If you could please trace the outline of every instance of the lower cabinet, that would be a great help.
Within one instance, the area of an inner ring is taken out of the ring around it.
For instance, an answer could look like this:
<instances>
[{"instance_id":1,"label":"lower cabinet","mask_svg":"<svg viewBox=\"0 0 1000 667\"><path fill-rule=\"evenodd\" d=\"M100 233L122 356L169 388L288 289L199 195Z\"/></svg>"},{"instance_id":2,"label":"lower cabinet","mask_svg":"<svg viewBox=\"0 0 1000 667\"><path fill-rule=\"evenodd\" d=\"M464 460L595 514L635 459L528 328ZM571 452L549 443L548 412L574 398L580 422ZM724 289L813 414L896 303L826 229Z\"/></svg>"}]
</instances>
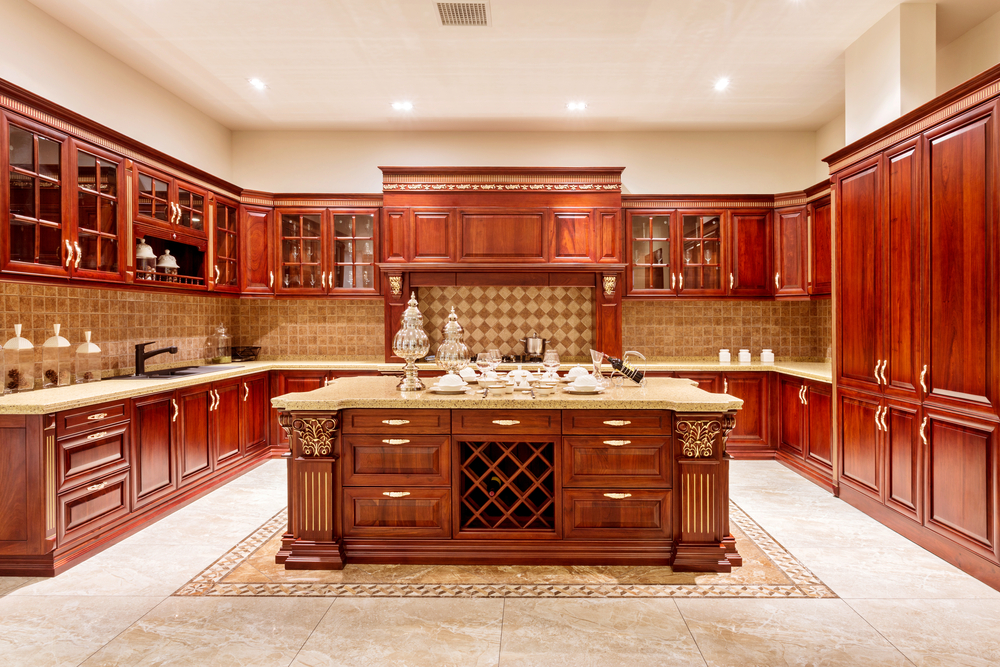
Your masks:
<instances>
[{"instance_id":1,"label":"lower cabinet","mask_svg":"<svg viewBox=\"0 0 1000 667\"><path fill-rule=\"evenodd\" d=\"M209 385L199 385L194 387L177 390L173 399L177 405L177 416L172 419L178 451L177 462L179 484L183 486L194 482L207 475L211 474L214 468L214 457L210 419L210 412L214 399Z\"/></svg>"},{"instance_id":2,"label":"lower cabinet","mask_svg":"<svg viewBox=\"0 0 1000 667\"><path fill-rule=\"evenodd\" d=\"M321 388L331 377L331 372L324 370L282 370L280 371L272 371L270 375L270 396L275 397L289 393L306 392ZM287 435L278 422L278 411L272 408L268 410L271 435L271 442L274 447L279 447L287 450L289 443Z\"/></svg>"},{"instance_id":3,"label":"lower cabinet","mask_svg":"<svg viewBox=\"0 0 1000 667\"><path fill-rule=\"evenodd\" d=\"M688 372L675 372L673 377L692 380L696 382L701 389L711 393L718 393L722 391L722 378L720 373L716 372Z\"/></svg>"},{"instance_id":4,"label":"lower cabinet","mask_svg":"<svg viewBox=\"0 0 1000 667\"><path fill-rule=\"evenodd\" d=\"M210 408L210 424L215 468L225 467L242 459L243 451L240 397L242 388L238 379L212 383L211 391L214 396L214 402Z\"/></svg>"},{"instance_id":5,"label":"lower cabinet","mask_svg":"<svg viewBox=\"0 0 1000 667\"><path fill-rule=\"evenodd\" d=\"M268 438L269 388L267 372L240 378L240 401L239 406L240 440L245 455L267 445Z\"/></svg>"},{"instance_id":6,"label":"lower cabinet","mask_svg":"<svg viewBox=\"0 0 1000 667\"><path fill-rule=\"evenodd\" d=\"M138 509L167 496L177 489L177 460L174 423L179 416L179 406L174 392L170 392L132 399L132 445L131 486L133 509Z\"/></svg>"},{"instance_id":7,"label":"lower cabinet","mask_svg":"<svg viewBox=\"0 0 1000 667\"><path fill-rule=\"evenodd\" d=\"M722 374L722 387L719 391L744 400L743 407L736 413L735 426L728 437L727 450L733 456L744 459L765 458L773 458L774 453L768 442L769 406L768 380L770 373L764 372L734 372Z\"/></svg>"},{"instance_id":8,"label":"lower cabinet","mask_svg":"<svg viewBox=\"0 0 1000 667\"><path fill-rule=\"evenodd\" d=\"M828 384L806 380L778 373L777 378L778 459L825 488L833 489L832 443L832 387Z\"/></svg>"}]
</instances>

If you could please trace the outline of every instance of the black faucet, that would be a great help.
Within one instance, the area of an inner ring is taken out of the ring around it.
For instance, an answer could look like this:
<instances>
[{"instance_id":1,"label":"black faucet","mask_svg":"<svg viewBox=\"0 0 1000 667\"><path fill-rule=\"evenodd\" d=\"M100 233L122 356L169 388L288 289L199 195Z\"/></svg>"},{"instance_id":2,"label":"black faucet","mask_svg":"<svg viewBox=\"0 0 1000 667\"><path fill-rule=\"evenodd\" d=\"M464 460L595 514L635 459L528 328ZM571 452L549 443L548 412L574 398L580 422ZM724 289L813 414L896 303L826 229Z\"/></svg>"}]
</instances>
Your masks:
<instances>
[{"instance_id":1,"label":"black faucet","mask_svg":"<svg viewBox=\"0 0 1000 667\"><path fill-rule=\"evenodd\" d=\"M141 343L135 345L135 375L145 375L145 360L151 357L164 353L177 354L177 347L173 346L150 351L145 350L146 346L154 343L154 341Z\"/></svg>"}]
</instances>

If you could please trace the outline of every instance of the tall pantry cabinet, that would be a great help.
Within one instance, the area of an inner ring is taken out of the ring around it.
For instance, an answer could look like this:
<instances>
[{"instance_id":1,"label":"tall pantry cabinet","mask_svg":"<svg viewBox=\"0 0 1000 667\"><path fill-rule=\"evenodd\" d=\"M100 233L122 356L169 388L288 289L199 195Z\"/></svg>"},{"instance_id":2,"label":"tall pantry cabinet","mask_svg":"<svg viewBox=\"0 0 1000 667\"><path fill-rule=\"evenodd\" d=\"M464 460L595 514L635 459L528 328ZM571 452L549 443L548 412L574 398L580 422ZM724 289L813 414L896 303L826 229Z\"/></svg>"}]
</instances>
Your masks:
<instances>
[{"instance_id":1,"label":"tall pantry cabinet","mask_svg":"<svg viewBox=\"0 0 1000 667\"><path fill-rule=\"evenodd\" d=\"M997 434L1000 423L1000 253L999 245L997 100L949 114L935 114L936 123L912 123L913 132L899 131L871 146L853 145L832 157L836 213L837 329L837 434L840 496L931 550L995 586L1000 585Z\"/></svg>"}]
</instances>

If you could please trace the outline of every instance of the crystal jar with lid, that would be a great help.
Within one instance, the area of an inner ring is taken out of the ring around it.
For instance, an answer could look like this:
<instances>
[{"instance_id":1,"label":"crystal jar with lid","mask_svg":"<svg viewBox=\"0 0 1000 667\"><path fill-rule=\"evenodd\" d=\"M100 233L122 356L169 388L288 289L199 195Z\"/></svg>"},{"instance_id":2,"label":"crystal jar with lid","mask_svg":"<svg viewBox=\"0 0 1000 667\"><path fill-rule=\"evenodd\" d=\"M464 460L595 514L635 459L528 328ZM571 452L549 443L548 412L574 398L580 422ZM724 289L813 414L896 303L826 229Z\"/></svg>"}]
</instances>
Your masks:
<instances>
[{"instance_id":1,"label":"crystal jar with lid","mask_svg":"<svg viewBox=\"0 0 1000 667\"><path fill-rule=\"evenodd\" d=\"M178 282L177 276L179 267L175 257L171 255L170 250L166 249L163 254L158 258L156 266L157 272L168 276L163 279L169 282Z\"/></svg>"},{"instance_id":2,"label":"crystal jar with lid","mask_svg":"<svg viewBox=\"0 0 1000 667\"><path fill-rule=\"evenodd\" d=\"M15 335L4 344L4 393L14 393L34 390L34 385L35 350L31 342L21 336L22 325L17 323L14 327Z\"/></svg>"},{"instance_id":3,"label":"crystal jar with lid","mask_svg":"<svg viewBox=\"0 0 1000 667\"><path fill-rule=\"evenodd\" d=\"M220 323L213 334L208 337L207 343L206 360L212 363L220 364L231 363L232 359L231 354L231 338L227 333L224 324Z\"/></svg>"},{"instance_id":4,"label":"crystal jar with lid","mask_svg":"<svg viewBox=\"0 0 1000 667\"><path fill-rule=\"evenodd\" d=\"M138 238L136 248L136 262L137 278L147 280L152 279L155 271L157 258L151 247L145 243L144 238Z\"/></svg>"},{"instance_id":5,"label":"crystal jar with lid","mask_svg":"<svg viewBox=\"0 0 1000 667\"><path fill-rule=\"evenodd\" d=\"M423 328L423 317L418 308L418 303L413 292L401 319L401 327L394 336L392 345L393 353L406 361L403 379L396 388L403 391L422 390L425 384L418 379L418 371L415 360L426 356L430 348L429 338Z\"/></svg>"},{"instance_id":6,"label":"crystal jar with lid","mask_svg":"<svg viewBox=\"0 0 1000 667\"><path fill-rule=\"evenodd\" d=\"M82 383L93 382L101 380L102 371L101 368L101 351L100 347L91 342L91 331L84 332L85 342L80 345L76 348L76 383Z\"/></svg>"},{"instance_id":7,"label":"crystal jar with lid","mask_svg":"<svg viewBox=\"0 0 1000 667\"><path fill-rule=\"evenodd\" d=\"M470 352L463 340L464 331L458 320L453 306L445 324L442 329L444 339L437 349L435 360L438 366L452 375L468 365Z\"/></svg>"},{"instance_id":8,"label":"crystal jar with lid","mask_svg":"<svg viewBox=\"0 0 1000 667\"><path fill-rule=\"evenodd\" d=\"M70 384L72 368L72 351L69 341L60 335L61 324L53 324L54 334L44 342L42 350L43 364L43 388L66 386Z\"/></svg>"}]
</instances>

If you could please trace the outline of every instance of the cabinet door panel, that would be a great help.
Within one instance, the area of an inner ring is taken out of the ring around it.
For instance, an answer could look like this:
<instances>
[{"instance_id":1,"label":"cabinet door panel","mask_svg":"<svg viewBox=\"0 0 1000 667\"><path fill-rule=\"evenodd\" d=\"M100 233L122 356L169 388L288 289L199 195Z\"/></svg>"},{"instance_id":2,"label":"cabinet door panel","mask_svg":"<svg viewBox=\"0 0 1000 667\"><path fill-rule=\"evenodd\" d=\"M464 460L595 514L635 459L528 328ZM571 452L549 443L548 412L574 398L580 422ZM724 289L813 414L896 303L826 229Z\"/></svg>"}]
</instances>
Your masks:
<instances>
[{"instance_id":1,"label":"cabinet door panel","mask_svg":"<svg viewBox=\"0 0 1000 667\"><path fill-rule=\"evenodd\" d=\"M411 262L446 262L453 261L455 257L454 248L454 240L455 232L453 215L446 211L428 211L412 210L412 227L413 249Z\"/></svg>"},{"instance_id":2,"label":"cabinet door panel","mask_svg":"<svg viewBox=\"0 0 1000 667\"><path fill-rule=\"evenodd\" d=\"M600 242L598 252L598 261L615 263L623 261L622 256L622 248L623 230L619 210L599 211L599 236Z\"/></svg>"},{"instance_id":3,"label":"cabinet door panel","mask_svg":"<svg viewBox=\"0 0 1000 667\"><path fill-rule=\"evenodd\" d=\"M926 526L996 561L996 503L997 465L996 438L997 424L962 418L928 409L928 422L924 432L929 441L927 467Z\"/></svg>"},{"instance_id":4,"label":"cabinet door panel","mask_svg":"<svg viewBox=\"0 0 1000 667\"><path fill-rule=\"evenodd\" d=\"M875 163L840 179L838 203L840 215L838 219L838 322L840 341L838 357L839 365L839 382L846 386L874 391L880 388L875 372L876 363L881 363L879 294L881 294L876 265L877 250L880 246L879 219L879 166Z\"/></svg>"},{"instance_id":5,"label":"cabinet door panel","mask_svg":"<svg viewBox=\"0 0 1000 667\"><path fill-rule=\"evenodd\" d=\"M927 268L928 312L928 400L994 412L993 399L998 353L995 328L996 255L995 250L995 176L992 172L995 159L993 146L996 140L992 116L975 117L932 138L928 145L928 235L929 264Z\"/></svg>"},{"instance_id":6,"label":"cabinet door panel","mask_svg":"<svg viewBox=\"0 0 1000 667\"><path fill-rule=\"evenodd\" d=\"M578 262L583 263L596 261L595 255L596 251L595 234L591 212L572 212L558 211L553 214L551 226L551 240L549 254L549 262Z\"/></svg>"},{"instance_id":7,"label":"cabinet door panel","mask_svg":"<svg viewBox=\"0 0 1000 667\"><path fill-rule=\"evenodd\" d=\"M226 383L217 383L212 386L215 394L215 404L210 416L212 427L213 445L215 466L227 465L240 459L242 452L240 437L240 402L241 386L237 381Z\"/></svg>"},{"instance_id":8,"label":"cabinet door panel","mask_svg":"<svg viewBox=\"0 0 1000 667\"><path fill-rule=\"evenodd\" d=\"M767 447L767 373L746 372L725 374L723 392L743 400L745 405L736 413L736 424L728 439L727 448L737 453L741 447L759 449Z\"/></svg>"},{"instance_id":9,"label":"cabinet door panel","mask_svg":"<svg viewBox=\"0 0 1000 667\"><path fill-rule=\"evenodd\" d=\"M776 276L776 295L781 296L807 295L806 256L806 232L805 207L793 209L775 211L775 256L774 260Z\"/></svg>"},{"instance_id":10,"label":"cabinet door panel","mask_svg":"<svg viewBox=\"0 0 1000 667\"><path fill-rule=\"evenodd\" d=\"M881 495L879 465L879 438L881 431L876 418L881 408L878 398L841 391L839 423L840 433L840 480L872 496L881 502Z\"/></svg>"},{"instance_id":11,"label":"cabinet door panel","mask_svg":"<svg viewBox=\"0 0 1000 667\"><path fill-rule=\"evenodd\" d=\"M898 402L888 403L885 420L888 431L885 435L885 501L887 506L919 522L922 495L921 482L922 447L919 435L920 419L919 406Z\"/></svg>"},{"instance_id":12,"label":"cabinet door panel","mask_svg":"<svg viewBox=\"0 0 1000 667\"><path fill-rule=\"evenodd\" d=\"M731 263L730 275L726 277L731 295L750 296L765 296L771 293L772 261L772 233L770 212L756 212L754 213L733 213L731 231L732 246L730 251Z\"/></svg>"},{"instance_id":13,"label":"cabinet door panel","mask_svg":"<svg viewBox=\"0 0 1000 667\"><path fill-rule=\"evenodd\" d=\"M479 262L545 262L545 213L483 213L461 212L461 244L460 261Z\"/></svg>"},{"instance_id":14,"label":"cabinet door panel","mask_svg":"<svg viewBox=\"0 0 1000 667\"><path fill-rule=\"evenodd\" d=\"M242 250L240 257L242 279L241 292L248 293L274 294L273 266L271 254L271 247L269 243L271 219L271 210L245 208L243 212L242 229L243 229Z\"/></svg>"},{"instance_id":15,"label":"cabinet door panel","mask_svg":"<svg viewBox=\"0 0 1000 667\"><path fill-rule=\"evenodd\" d=\"M290 393L307 392L322 387L328 376L328 371L273 371L271 377L272 387L271 396L275 397ZM270 408L272 431L272 443L287 448L289 444L288 438L283 428L278 425L277 416L277 410Z\"/></svg>"},{"instance_id":16,"label":"cabinet door panel","mask_svg":"<svg viewBox=\"0 0 1000 667\"><path fill-rule=\"evenodd\" d=\"M801 381L784 376L779 376L779 439L778 448L798 456L802 456L805 440L807 434L803 427L803 411L804 405L801 398L801 394L803 386Z\"/></svg>"},{"instance_id":17,"label":"cabinet door panel","mask_svg":"<svg viewBox=\"0 0 1000 667\"><path fill-rule=\"evenodd\" d=\"M832 472L832 387L828 385L811 384L805 394L808 426L808 435L805 456L806 461Z\"/></svg>"},{"instance_id":18,"label":"cabinet door panel","mask_svg":"<svg viewBox=\"0 0 1000 667\"><path fill-rule=\"evenodd\" d=\"M384 262L408 262L408 239L407 230L409 209L396 209L386 208L383 213L384 226L382 232Z\"/></svg>"},{"instance_id":19,"label":"cabinet door panel","mask_svg":"<svg viewBox=\"0 0 1000 667\"><path fill-rule=\"evenodd\" d=\"M268 386L266 374L262 374L243 379L241 386L240 421L242 432L241 438L245 454L266 444L267 440Z\"/></svg>"},{"instance_id":20,"label":"cabinet door panel","mask_svg":"<svg viewBox=\"0 0 1000 667\"><path fill-rule=\"evenodd\" d=\"M832 232L831 219L832 209L830 197L825 197L810 205L808 214L809 230L809 294L814 295L829 295L832 290Z\"/></svg>"},{"instance_id":21,"label":"cabinet door panel","mask_svg":"<svg viewBox=\"0 0 1000 667\"><path fill-rule=\"evenodd\" d=\"M209 409L214 400L205 384L200 386L177 391L177 402L179 406L179 415L176 423L177 433L179 476L180 484L184 485L213 472L213 462L211 448Z\"/></svg>"},{"instance_id":22,"label":"cabinet door panel","mask_svg":"<svg viewBox=\"0 0 1000 667\"><path fill-rule=\"evenodd\" d=\"M696 381L699 388L711 393L717 393L721 391L722 387L722 379L719 373L713 372L676 372L674 377Z\"/></svg>"},{"instance_id":23,"label":"cabinet door panel","mask_svg":"<svg viewBox=\"0 0 1000 667\"><path fill-rule=\"evenodd\" d=\"M176 412L173 392L133 399L132 438L133 451L131 466L133 508L138 508L172 492L176 488L174 435L172 421Z\"/></svg>"}]
</instances>

